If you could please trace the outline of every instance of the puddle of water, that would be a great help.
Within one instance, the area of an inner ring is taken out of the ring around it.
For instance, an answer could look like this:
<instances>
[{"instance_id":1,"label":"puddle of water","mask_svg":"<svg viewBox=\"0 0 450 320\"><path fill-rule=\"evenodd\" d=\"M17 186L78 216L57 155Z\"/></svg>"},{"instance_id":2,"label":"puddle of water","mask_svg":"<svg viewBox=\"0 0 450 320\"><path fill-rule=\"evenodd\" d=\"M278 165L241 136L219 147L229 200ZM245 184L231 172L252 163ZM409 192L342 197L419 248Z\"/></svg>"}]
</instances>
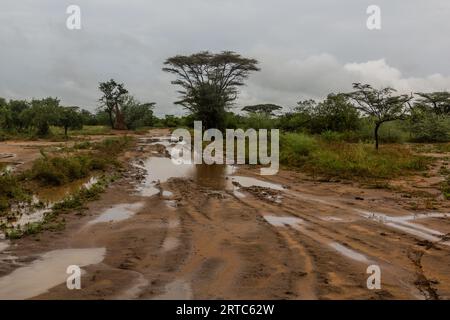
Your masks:
<instances>
[{"instance_id":1,"label":"puddle of water","mask_svg":"<svg viewBox=\"0 0 450 320\"><path fill-rule=\"evenodd\" d=\"M68 276L66 270L69 265L77 265L81 267L99 263L103 261L106 250L105 248L90 248L86 249L67 249L51 251L44 254L37 260L33 261L30 265L16 269L12 273L0 278L0 299L6 299L10 300L31 298L44 293L53 287L65 282Z\"/></svg>"},{"instance_id":2,"label":"puddle of water","mask_svg":"<svg viewBox=\"0 0 450 320\"><path fill-rule=\"evenodd\" d=\"M9 242L5 241L0 241L0 252L1 252L8 248L9 246Z\"/></svg>"},{"instance_id":3,"label":"puddle of water","mask_svg":"<svg viewBox=\"0 0 450 320\"><path fill-rule=\"evenodd\" d=\"M110 222L115 222L124 220L129 218L135 214L143 207L144 203L139 201L138 203L126 204L119 204L112 207L108 209L95 219L89 222L88 224L92 224Z\"/></svg>"},{"instance_id":4,"label":"puddle of water","mask_svg":"<svg viewBox=\"0 0 450 320\"><path fill-rule=\"evenodd\" d=\"M83 187L88 189L92 187L96 183L98 182L98 178L94 176L81 179L77 180L66 184L62 186L46 188L40 188L36 195L41 201L45 203L52 204L58 202L62 200L71 194L76 192Z\"/></svg>"},{"instance_id":5,"label":"puddle of water","mask_svg":"<svg viewBox=\"0 0 450 320\"><path fill-rule=\"evenodd\" d=\"M179 279L174 281L170 283L165 286L165 293L158 296L153 299L155 300L191 300L193 297L192 290L190 285L187 281Z\"/></svg>"},{"instance_id":6,"label":"puddle of water","mask_svg":"<svg viewBox=\"0 0 450 320\"><path fill-rule=\"evenodd\" d=\"M165 190L162 192L162 196L165 197L169 198L173 196L173 193L170 191Z\"/></svg>"},{"instance_id":7,"label":"puddle of water","mask_svg":"<svg viewBox=\"0 0 450 320\"><path fill-rule=\"evenodd\" d=\"M330 216L326 216L328 217L321 217L321 219L325 221L336 222L340 222L345 221L342 218Z\"/></svg>"},{"instance_id":8,"label":"puddle of water","mask_svg":"<svg viewBox=\"0 0 450 320\"><path fill-rule=\"evenodd\" d=\"M356 261L364 263L368 263L369 261L366 256L344 246L336 242L331 242L333 243L329 243L329 246L343 255L347 257Z\"/></svg>"},{"instance_id":9,"label":"puddle of water","mask_svg":"<svg viewBox=\"0 0 450 320\"><path fill-rule=\"evenodd\" d=\"M244 193L240 192L238 187L237 187L233 190L233 194L238 198L244 198L247 196Z\"/></svg>"},{"instance_id":10,"label":"puddle of water","mask_svg":"<svg viewBox=\"0 0 450 320\"><path fill-rule=\"evenodd\" d=\"M239 183L241 186L246 187L258 186L275 190L283 191L284 189L281 185L268 182L257 179L252 177L240 176L233 176L231 177L232 181Z\"/></svg>"},{"instance_id":11,"label":"puddle of water","mask_svg":"<svg viewBox=\"0 0 450 320\"><path fill-rule=\"evenodd\" d=\"M170 237L166 237L162 245L161 249L163 252L167 252L172 250L178 247L179 245L179 241L177 238L169 236Z\"/></svg>"},{"instance_id":12,"label":"puddle of water","mask_svg":"<svg viewBox=\"0 0 450 320\"><path fill-rule=\"evenodd\" d=\"M420 214L416 215L396 216L389 216L382 213L372 212L361 210L356 209L360 214L367 218L384 224L388 226L410 234L429 241L436 242L441 240L440 236L444 236L444 234L436 230L428 228L427 227L409 222L419 219L442 217L447 217L447 214L440 213ZM440 242L445 245L450 245L450 242Z\"/></svg>"},{"instance_id":13,"label":"puddle of water","mask_svg":"<svg viewBox=\"0 0 450 320\"><path fill-rule=\"evenodd\" d=\"M304 222L303 221L303 220L299 218L295 217L281 217L269 215L265 215L264 218L267 222L274 226L281 227L287 226L296 227Z\"/></svg>"},{"instance_id":14,"label":"puddle of water","mask_svg":"<svg viewBox=\"0 0 450 320\"><path fill-rule=\"evenodd\" d=\"M141 195L146 196L152 196L160 193L160 189L157 187L158 182L164 182L171 178L178 177L187 177L191 176L193 171L194 165L186 164L174 164L170 158L160 157L151 157L144 161L142 168L146 170L147 174L142 184L137 188Z\"/></svg>"}]
</instances>

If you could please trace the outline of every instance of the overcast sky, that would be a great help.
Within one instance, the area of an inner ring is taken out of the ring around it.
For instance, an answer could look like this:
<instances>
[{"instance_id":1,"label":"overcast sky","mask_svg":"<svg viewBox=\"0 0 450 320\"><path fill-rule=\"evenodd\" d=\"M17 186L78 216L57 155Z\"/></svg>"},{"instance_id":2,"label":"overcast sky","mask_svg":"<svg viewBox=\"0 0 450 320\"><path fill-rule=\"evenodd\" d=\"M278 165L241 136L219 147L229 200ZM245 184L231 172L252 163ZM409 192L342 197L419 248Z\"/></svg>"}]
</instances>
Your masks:
<instances>
[{"instance_id":1,"label":"overcast sky","mask_svg":"<svg viewBox=\"0 0 450 320\"><path fill-rule=\"evenodd\" d=\"M157 114L181 114L184 110L172 104L177 98L176 88L170 84L172 76L160 70L166 57L178 54L189 54L204 50L214 51L231 50L260 61L261 71L250 76L237 102L238 106L257 103L275 103L291 108L301 99L325 97L327 93L350 90L352 81L367 82L377 87L392 86L402 91L450 90L450 1L446 0L343 0L339 1L327 0L304 1L297 0L86 0L1 0L0 21L0 96L7 98L39 98L49 96L59 97L64 105L78 105L94 111L99 97L98 82L113 78L124 83L130 92L143 102L157 102ZM71 3L81 7L81 30L67 30L66 25L66 9ZM366 9L373 3L381 8L382 30L368 30Z\"/></svg>"}]
</instances>

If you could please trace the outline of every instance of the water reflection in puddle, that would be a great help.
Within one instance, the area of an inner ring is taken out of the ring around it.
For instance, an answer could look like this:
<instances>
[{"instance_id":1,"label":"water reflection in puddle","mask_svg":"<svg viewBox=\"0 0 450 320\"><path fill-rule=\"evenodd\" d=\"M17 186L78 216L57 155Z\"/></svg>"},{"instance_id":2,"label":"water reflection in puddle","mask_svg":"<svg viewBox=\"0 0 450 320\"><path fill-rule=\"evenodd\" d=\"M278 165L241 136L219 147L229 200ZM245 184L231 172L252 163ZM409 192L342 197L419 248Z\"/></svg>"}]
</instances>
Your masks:
<instances>
[{"instance_id":1,"label":"water reflection in puddle","mask_svg":"<svg viewBox=\"0 0 450 320\"><path fill-rule=\"evenodd\" d=\"M189 164L179 164L181 165L174 164L170 158L160 157L151 157L146 160L142 166L135 165L145 170L147 174L146 173L145 179L142 184L138 186L137 190L139 191L142 196L152 196L160 193L160 188L158 187L158 183L166 182L168 179L178 177L188 177L192 175L193 170L194 166Z\"/></svg>"},{"instance_id":2,"label":"water reflection in puddle","mask_svg":"<svg viewBox=\"0 0 450 320\"><path fill-rule=\"evenodd\" d=\"M445 235L445 234L439 231L411 222L415 220L431 218L443 218L448 217L448 214L442 213L418 214L413 215L397 216L389 216L383 213L371 212L364 210L357 210L356 211L366 218L382 223L388 226L429 241L439 242L445 245L450 246L450 241L440 242Z\"/></svg>"},{"instance_id":3,"label":"water reflection in puddle","mask_svg":"<svg viewBox=\"0 0 450 320\"><path fill-rule=\"evenodd\" d=\"M264 218L267 222L274 226L281 227L288 226L295 227L303 223L303 220L299 218L295 217L282 217L269 215L265 215Z\"/></svg>"},{"instance_id":4,"label":"water reflection in puddle","mask_svg":"<svg viewBox=\"0 0 450 320\"><path fill-rule=\"evenodd\" d=\"M5 218L0 220L2 222L9 227L13 227L15 228L22 227L28 224L40 222L44 220L46 214L50 212L55 203L63 200L75 192L83 188L89 189L98 182L98 178L94 176L85 179L81 179L60 187L52 188L41 188L32 198L31 203L19 203L12 207L9 221Z\"/></svg>"},{"instance_id":5,"label":"water reflection in puddle","mask_svg":"<svg viewBox=\"0 0 450 320\"><path fill-rule=\"evenodd\" d=\"M336 242L333 242L329 244L329 246L343 255L347 257L356 261L364 263L368 263L369 261L366 256L355 251L340 244Z\"/></svg>"},{"instance_id":6,"label":"water reflection in puddle","mask_svg":"<svg viewBox=\"0 0 450 320\"><path fill-rule=\"evenodd\" d=\"M34 261L28 266L18 268L8 275L0 278L0 299L28 299L44 293L53 287L65 282L68 276L66 272L68 266L75 265L82 267L102 262L106 251L105 248L89 248L87 249L67 249L50 251L42 255L39 259Z\"/></svg>"},{"instance_id":7,"label":"water reflection in puddle","mask_svg":"<svg viewBox=\"0 0 450 320\"><path fill-rule=\"evenodd\" d=\"M162 196L165 197L169 198L173 196L173 193L169 191L165 190L162 192Z\"/></svg>"},{"instance_id":8,"label":"water reflection in puddle","mask_svg":"<svg viewBox=\"0 0 450 320\"><path fill-rule=\"evenodd\" d=\"M135 214L144 206L144 202L136 202L138 203L124 204L119 204L112 207L108 209L95 219L89 222L89 224L92 224L108 222L115 222L124 220L129 218Z\"/></svg>"},{"instance_id":9,"label":"water reflection in puddle","mask_svg":"<svg viewBox=\"0 0 450 320\"><path fill-rule=\"evenodd\" d=\"M232 176L231 179L234 183L235 182L239 183L242 187L246 187L247 188L257 186L255 187L260 187L267 188L280 191L283 191L284 189L281 185L264 181L252 177L240 176Z\"/></svg>"},{"instance_id":10,"label":"water reflection in puddle","mask_svg":"<svg viewBox=\"0 0 450 320\"><path fill-rule=\"evenodd\" d=\"M0 252L1 252L8 248L9 246L9 242L4 240L0 240Z\"/></svg>"},{"instance_id":11,"label":"water reflection in puddle","mask_svg":"<svg viewBox=\"0 0 450 320\"><path fill-rule=\"evenodd\" d=\"M58 202L62 200L68 196L76 192L82 188L90 189L92 186L98 182L98 178L95 176L77 180L58 187L40 188L37 192L36 197L41 201L48 204L52 204Z\"/></svg>"}]
</instances>

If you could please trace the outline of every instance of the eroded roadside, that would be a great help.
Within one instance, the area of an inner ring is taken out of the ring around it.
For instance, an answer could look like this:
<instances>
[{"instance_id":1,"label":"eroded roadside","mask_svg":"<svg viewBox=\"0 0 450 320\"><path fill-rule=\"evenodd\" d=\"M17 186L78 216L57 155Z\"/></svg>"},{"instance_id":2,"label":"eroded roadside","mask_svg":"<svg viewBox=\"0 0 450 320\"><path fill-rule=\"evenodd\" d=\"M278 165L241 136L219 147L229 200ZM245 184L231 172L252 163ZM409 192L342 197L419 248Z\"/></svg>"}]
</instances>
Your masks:
<instances>
[{"instance_id":1,"label":"eroded roadside","mask_svg":"<svg viewBox=\"0 0 450 320\"><path fill-rule=\"evenodd\" d=\"M416 200L388 190L362 189L356 185L313 181L300 173L283 170L276 176L260 177L257 168L216 166L173 166L167 156L167 149L171 144L166 130L156 130L139 140L135 150L128 151L123 158L130 163L122 178L111 185L98 201L90 202L84 216L66 215L66 229L16 240L0 250L0 298L14 297L10 292L21 292L16 298L49 299L259 299L445 299L450 297L450 249L448 238L450 231L450 216L446 215L444 204L433 211L411 211L410 202ZM65 283L66 267L77 263L84 271L81 290L68 290ZM380 265L382 272L382 290L368 290L366 268L373 264Z\"/></svg>"}]
</instances>

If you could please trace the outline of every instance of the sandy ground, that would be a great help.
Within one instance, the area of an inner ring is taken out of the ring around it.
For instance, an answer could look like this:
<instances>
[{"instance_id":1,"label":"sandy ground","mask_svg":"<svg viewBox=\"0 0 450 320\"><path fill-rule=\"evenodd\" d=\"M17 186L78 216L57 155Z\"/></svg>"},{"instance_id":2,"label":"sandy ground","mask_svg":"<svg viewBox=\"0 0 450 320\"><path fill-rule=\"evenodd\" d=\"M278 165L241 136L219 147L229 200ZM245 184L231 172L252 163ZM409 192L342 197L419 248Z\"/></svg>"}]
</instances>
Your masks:
<instances>
[{"instance_id":1,"label":"sandy ground","mask_svg":"<svg viewBox=\"0 0 450 320\"><path fill-rule=\"evenodd\" d=\"M222 179L230 188L221 188L219 183L208 186L200 171L188 177L173 178L156 186L162 190L158 195L146 196L135 190L143 178L142 172L130 166L121 179L111 185L98 201L90 203L84 215L66 215L66 229L60 232L48 232L12 242L2 251L0 262L0 298L11 292L19 292L15 298L48 299L448 299L450 295L450 217L446 201L436 196L434 180L427 184L419 176L396 182L398 190L388 190L361 188L357 184L315 181L300 172L281 170L278 175L261 177L257 168L244 167ZM150 156L164 157L164 147L147 143L125 154L125 159L144 159ZM68 290L66 284L66 267L70 264L83 264L82 290ZM367 289L367 267L375 264L381 269L381 290ZM416 206L424 201L413 192L415 188L426 189L433 201L433 210ZM276 184L269 188L252 185L246 180L233 180L232 176L244 176ZM168 131L154 130L150 136L165 136ZM58 263L50 259L55 256L59 258ZM40 274L35 270L47 269Z\"/></svg>"}]
</instances>

